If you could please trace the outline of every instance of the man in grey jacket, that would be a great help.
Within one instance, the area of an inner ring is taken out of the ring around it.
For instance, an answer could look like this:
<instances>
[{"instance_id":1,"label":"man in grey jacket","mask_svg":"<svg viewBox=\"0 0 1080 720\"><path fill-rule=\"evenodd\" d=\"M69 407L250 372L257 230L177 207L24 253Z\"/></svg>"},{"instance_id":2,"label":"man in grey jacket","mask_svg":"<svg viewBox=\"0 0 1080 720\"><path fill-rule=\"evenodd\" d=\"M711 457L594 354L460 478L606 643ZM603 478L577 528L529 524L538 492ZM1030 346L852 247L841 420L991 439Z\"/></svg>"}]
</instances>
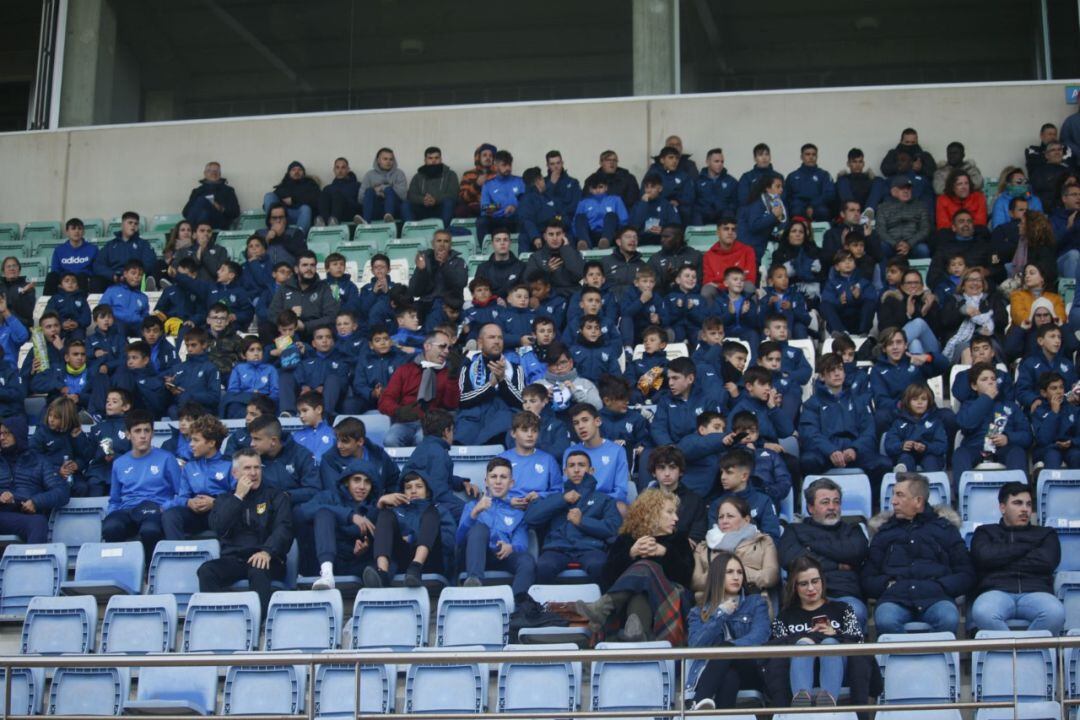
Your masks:
<instances>
[{"instance_id":1,"label":"man in grey jacket","mask_svg":"<svg viewBox=\"0 0 1080 720\"><path fill-rule=\"evenodd\" d=\"M929 247L927 243L930 235L930 220L925 204L913 200L912 180L907 174L894 176L890 182L891 199L884 202L878 208L876 230L882 243L882 249L886 258L899 255L909 258L930 258Z\"/></svg>"},{"instance_id":2,"label":"man in grey jacket","mask_svg":"<svg viewBox=\"0 0 1080 720\"><path fill-rule=\"evenodd\" d=\"M360 189L363 219L367 222L373 222L378 219L392 223L397 217L404 217L402 210L407 191L407 185L405 173L397 167L393 150L385 147L379 149L371 168L362 178Z\"/></svg>"},{"instance_id":3,"label":"man in grey jacket","mask_svg":"<svg viewBox=\"0 0 1080 720\"><path fill-rule=\"evenodd\" d=\"M442 162L441 148L433 146L427 148L424 153L424 164L418 168L408 187L407 200L404 209L406 220L419 220L431 218L442 218L444 228L449 229L459 189L459 180L457 174Z\"/></svg>"},{"instance_id":4,"label":"man in grey jacket","mask_svg":"<svg viewBox=\"0 0 1080 720\"><path fill-rule=\"evenodd\" d=\"M339 302L335 297L330 286L318 276L316 255L310 251L304 251L298 255L294 276L275 292L269 306L269 318L274 319L282 310L291 309L300 319L299 328L304 338L309 339L318 327L332 326L339 308Z\"/></svg>"},{"instance_id":5,"label":"man in grey jacket","mask_svg":"<svg viewBox=\"0 0 1080 720\"><path fill-rule=\"evenodd\" d=\"M581 285L581 280L584 274L584 260L581 254L566 238L565 230L558 220L550 220L543 230L543 244L541 248L530 255L526 268L526 277L530 277L535 273L543 274L548 278L554 294L569 298Z\"/></svg>"}]
</instances>

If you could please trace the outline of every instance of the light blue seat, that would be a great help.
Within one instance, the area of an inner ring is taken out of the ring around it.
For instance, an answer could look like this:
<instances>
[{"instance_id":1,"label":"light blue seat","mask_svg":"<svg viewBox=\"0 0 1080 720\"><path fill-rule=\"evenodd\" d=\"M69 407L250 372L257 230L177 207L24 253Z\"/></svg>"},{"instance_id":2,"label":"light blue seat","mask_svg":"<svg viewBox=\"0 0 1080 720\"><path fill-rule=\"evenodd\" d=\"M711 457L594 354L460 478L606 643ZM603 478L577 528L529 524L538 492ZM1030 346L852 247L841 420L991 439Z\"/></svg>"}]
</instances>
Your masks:
<instances>
[{"instance_id":1,"label":"light blue seat","mask_svg":"<svg viewBox=\"0 0 1080 720\"><path fill-rule=\"evenodd\" d=\"M1016 697L1024 701L1054 700L1056 679L1056 654L1050 649L1018 649L1015 654ZM1011 700L1014 696L1013 651L978 651L972 654L972 688L975 699L988 701ZM994 638L1021 638L1052 637L1048 630L1028 631L998 631L980 630L975 639Z\"/></svg>"},{"instance_id":2,"label":"light blue seat","mask_svg":"<svg viewBox=\"0 0 1080 720\"><path fill-rule=\"evenodd\" d=\"M482 488L485 480L487 463L504 451L504 447L497 445L481 445L477 446L452 446L449 451L454 467L454 474L469 480L474 487Z\"/></svg>"},{"instance_id":3,"label":"light blue seat","mask_svg":"<svg viewBox=\"0 0 1080 720\"><path fill-rule=\"evenodd\" d=\"M860 516L867 519L873 516L872 507L872 494L870 481L868 477L860 471L856 473L835 474L831 473L826 477L841 487L843 500L841 506L842 516ZM803 487L807 486L815 480L827 476L819 475L806 476L803 482Z\"/></svg>"},{"instance_id":4,"label":"light blue seat","mask_svg":"<svg viewBox=\"0 0 1080 720\"><path fill-rule=\"evenodd\" d=\"M447 587L441 593L438 602L436 620L436 646L443 647L449 646L480 645L489 650L502 648L508 641L510 616L514 610L514 600L510 586L496 586L471 588L459 587Z\"/></svg>"},{"instance_id":5,"label":"light blue seat","mask_svg":"<svg viewBox=\"0 0 1080 720\"><path fill-rule=\"evenodd\" d=\"M214 713L217 698L218 668L214 666L192 667L142 667L139 673L136 700L128 702L125 708L126 715L159 715L166 714L189 715L208 715Z\"/></svg>"},{"instance_id":6,"label":"light blue seat","mask_svg":"<svg viewBox=\"0 0 1080 720\"><path fill-rule=\"evenodd\" d=\"M102 624L100 652L129 654L160 653L172 652L175 643L177 624L177 604L174 595L136 595L132 596L116 595L109 599Z\"/></svg>"},{"instance_id":7,"label":"light blue seat","mask_svg":"<svg viewBox=\"0 0 1080 720\"><path fill-rule=\"evenodd\" d=\"M1072 698L1080 697L1080 672L1077 671L1080 666L1080 647L1067 647L1064 651L1065 692L1067 697ZM1071 637L1075 637L1080 636L1080 629L1071 629L1066 632L1066 636Z\"/></svg>"},{"instance_id":8,"label":"light blue seat","mask_svg":"<svg viewBox=\"0 0 1080 720\"><path fill-rule=\"evenodd\" d=\"M108 497L97 497L93 498L71 498L65 506L53 510L49 522L49 538L51 543L61 543L66 546L68 554L68 569L74 569L78 552L82 544L101 541L101 524L107 512Z\"/></svg>"},{"instance_id":9,"label":"light blue seat","mask_svg":"<svg viewBox=\"0 0 1080 720\"><path fill-rule=\"evenodd\" d=\"M977 710L974 720L1013 720L1014 716L1018 720L1059 720L1062 716L1060 703L1052 701L1038 701L1034 702L1018 702L1015 715L1012 708L988 708Z\"/></svg>"},{"instance_id":10,"label":"light blue seat","mask_svg":"<svg viewBox=\"0 0 1080 720\"><path fill-rule=\"evenodd\" d=\"M160 540L155 547L149 566L147 584L147 592L151 594L170 593L175 596L179 616L184 616L191 595L200 590L197 572L200 565L207 561L220 557L220 545L217 539L177 541L171 540Z\"/></svg>"},{"instance_id":11,"label":"light blue seat","mask_svg":"<svg viewBox=\"0 0 1080 720\"><path fill-rule=\"evenodd\" d=\"M1059 571L1055 575L1054 584L1056 596L1062 601L1065 609L1065 629L1071 630L1080 628L1080 572Z\"/></svg>"},{"instance_id":12,"label":"light blue seat","mask_svg":"<svg viewBox=\"0 0 1080 720\"><path fill-rule=\"evenodd\" d=\"M381 447L386 434L391 426L390 417L376 412L355 416L364 423L365 429L365 436L367 440ZM342 418L347 416L339 416L338 421Z\"/></svg>"},{"instance_id":13,"label":"light blue seat","mask_svg":"<svg viewBox=\"0 0 1080 720\"><path fill-rule=\"evenodd\" d=\"M96 644L97 616L97 605L93 597L35 597L29 604L21 634L20 653L44 655L65 654L84 654L93 652Z\"/></svg>"},{"instance_id":14,"label":"light blue seat","mask_svg":"<svg viewBox=\"0 0 1080 720\"><path fill-rule=\"evenodd\" d=\"M489 670L487 664L477 663L447 664L422 664L420 656L428 649L418 648L412 651L415 659L409 666L406 676L404 712L417 714L478 713L485 712L488 694L487 683ZM461 651L480 651L486 649L482 646L463 646Z\"/></svg>"},{"instance_id":15,"label":"light blue seat","mask_svg":"<svg viewBox=\"0 0 1080 720\"><path fill-rule=\"evenodd\" d=\"M577 650L578 646L574 642L542 645L508 645L505 649L516 651L534 651L538 654L536 662L509 662L501 664L498 671L498 712L545 712L576 711L580 705L581 689L581 662L545 662L544 653L565 650Z\"/></svg>"},{"instance_id":16,"label":"light blue seat","mask_svg":"<svg viewBox=\"0 0 1080 720\"><path fill-rule=\"evenodd\" d=\"M884 689L879 699L882 704L913 704L927 702L956 702L959 698L961 682L959 653L933 651L926 654L886 654L876 657L884 679ZM884 634L877 639L879 643L898 642L946 642L955 641L955 635L949 631L936 633ZM911 678L920 678L918 683L911 682Z\"/></svg>"},{"instance_id":17,"label":"light blue seat","mask_svg":"<svg viewBox=\"0 0 1080 720\"><path fill-rule=\"evenodd\" d=\"M0 560L0 615L9 620L22 619L32 598L38 596L57 596L67 568L66 551L61 543L37 545L10 545L6 547Z\"/></svg>"},{"instance_id":18,"label":"light blue seat","mask_svg":"<svg viewBox=\"0 0 1080 720\"><path fill-rule=\"evenodd\" d=\"M273 580L271 586L276 590L296 590L299 564L299 552L297 543L294 540L286 557L285 577L281 580ZM251 589L250 584L247 579L241 579L233 584L230 589L234 591L247 591Z\"/></svg>"},{"instance_id":19,"label":"light blue seat","mask_svg":"<svg viewBox=\"0 0 1080 720\"><path fill-rule=\"evenodd\" d=\"M599 659L592 662L591 679L591 696L590 711L619 710L668 710L674 701L676 680L674 662L670 660L610 661ZM602 642L596 645L597 650L618 650L623 651L639 648L670 648L670 643L662 641L632 643Z\"/></svg>"},{"instance_id":20,"label":"light blue seat","mask_svg":"<svg viewBox=\"0 0 1080 720\"><path fill-rule=\"evenodd\" d=\"M928 479L930 487L930 496L929 501L931 506L951 503L951 484L948 474L944 472L923 472L922 474ZM896 482L896 474L890 472L883 476L879 496L881 509L890 508L892 495Z\"/></svg>"},{"instance_id":21,"label":"light blue seat","mask_svg":"<svg viewBox=\"0 0 1080 720\"><path fill-rule=\"evenodd\" d=\"M356 667L350 664L319 665L315 670L314 715L319 718L355 718L355 703ZM396 665L360 665L360 713L364 715L388 713L394 711L397 674Z\"/></svg>"},{"instance_id":22,"label":"light blue seat","mask_svg":"<svg viewBox=\"0 0 1080 720\"><path fill-rule=\"evenodd\" d=\"M962 716L959 710L950 710L946 709L938 710L911 711L903 710L890 710L883 709L876 711L876 720L962 720Z\"/></svg>"},{"instance_id":23,"label":"light blue seat","mask_svg":"<svg viewBox=\"0 0 1080 720\"><path fill-rule=\"evenodd\" d=\"M773 716L773 720L857 720L857 715L853 712L816 712L803 714L785 713L777 714Z\"/></svg>"},{"instance_id":24,"label":"light blue seat","mask_svg":"<svg viewBox=\"0 0 1080 720\"><path fill-rule=\"evenodd\" d=\"M130 670L124 666L113 668L59 668L55 671L50 688L48 714L53 715L92 715L111 716L120 715L128 698L130 689Z\"/></svg>"},{"instance_id":25,"label":"light blue seat","mask_svg":"<svg viewBox=\"0 0 1080 720\"><path fill-rule=\"evenodd\" d=\"M583 584L534 585L530 587L529 594L536 602L542 605L549 602L573 602L579 599L589 603L600 598L600 588L596 584ZM589 643L590 633L587 627L537 627L535 628L520 628L518 636L519 643L526 644L572 643L581 648Z\"/></svg>"},{"instance_id":26,"label":"light blue seat","mask_svg":"<svg viewBox=\"0 0 1080 720\"><path fill-rule=\"evenodd\" d=\"M355 649L388 647L396 651L404 651L427 644L430 613L430 598L425 588L365 588L358 591L354 603L350 625L350 648Z\"/></svg>"},{"instance_id":27,"label":"light blue seat","mask_svg":"<svg viewBox=\"0 0 1080 720\"><path fill-rule=\"evenodd\" d=\"M45 668L13 668L11 684L11 706L6 708L3 693L0 693L0 709L5 715L10 714L36 715L41 713L45 694ZM0 687L6 682L6 671L0 668Z\"/></svg>"},{"instance_id":28,"label":"light blue seat","mask_svg":"<svg viewBox=\"0 0 1080 720\"><path fill-rule=\"evenodd\" d=\"M273 593L267 611L265 634L265 651L293 650L298 651L317 651L337 649L340 645L343 611L341 594L338 589L323 591L280 591Z\"/></svg>"},{"instance_id":29,"label":"light blue seat","mask_svg":"<svg viewBox=\"0 0 1080 720\"><path fill-rule=\"evenodd\" d=\"M791 488L788 493L781 501L780 506L780 517L788 522L793 522L795 518L794 492Z\"/></svg>"},{"instance_id":30,"label":"light blue seat","mask_svg":"<svg viewBox=\"0 0 1080 720\"><path fill-rule=\"evenodd\" d=\"M1058 572L1071 572L1080 571L1080 527L1075 527L1071 524L1076 523L1076 518L1051 518L1048 525L1056 530L1061 547L1061 560L1058 566Z\"/></svg>"},{"instance_id":31,"label":"light blue seat","mask_svg":"<svg viewBox=\"0 0 1080 720\"><path fill-rule=\"evenodd\" d=\"M304 666L230 666L226 673L222 705L223 715L277 714L297 714L304 711L308 669Z\"/></svg>"},{"instance_id":32,"label":"light blue seat","mask_svg":"<svg viewBox=\"0 0 1080 720\"><path fill-rule=\"evenodd\" d=\"M66 595L92 595L96 597L110 597L116 594L139 594L142 589L145 562L143 545L136 541L116 543L86 543L80 548L76 563L75 580L61 583L61 592Z\"/></svg>"},{"instance_id":33,"label":"light blue seat","mask_svg":"<svg viewBox=\"0 0 1080 720\"><path fill-rule=\"evenodd\" d=\"M1027 474L1018 470L1006 470L990 471L975 470L963 472L959 482L959 506L962 521L966 524L996 523L1001 518L997 494L1001 486L1008 482L1028 483Z\"/></svg>"},{"instance_id":34,"label":"light blue seat","mask_svg":"<svg viewBox=\"0 0 1080 720\"><path fill-rule=\"evenodd\" d=\"M1037 497L1039 520L1040 524L1050 524L1050 518L1080 518L1080 469L1043 469L1037 477Z\"/></svg>"},{"instance_id":35,"label":"light blue seat","mask_svg":"<svg viewBox=\"0 0 1080 720\"><path fill-rule=\"evenodd\" d=\"M258 642L261 620L261 608L258 596L253 590L248 592L196 593L191 597L184 623L181 648L183 652L237 652L254 651Z\"/></svg>"}]
</instances>

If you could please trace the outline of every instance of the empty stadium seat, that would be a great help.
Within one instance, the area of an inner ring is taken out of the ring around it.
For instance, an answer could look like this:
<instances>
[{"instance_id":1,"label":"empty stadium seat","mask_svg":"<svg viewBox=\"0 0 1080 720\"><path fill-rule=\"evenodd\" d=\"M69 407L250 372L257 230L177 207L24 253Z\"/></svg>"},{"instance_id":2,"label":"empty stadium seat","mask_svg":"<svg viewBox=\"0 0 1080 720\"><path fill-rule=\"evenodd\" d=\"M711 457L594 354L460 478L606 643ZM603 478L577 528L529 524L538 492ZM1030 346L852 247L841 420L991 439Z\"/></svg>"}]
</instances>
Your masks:
<instances>
[{"instance_id":1,"label":"empty stadium seat","mask_svg":"<svg viewBox=\"0 0 1080 720\"><path fill-rule=\"evenodd\" d=\"M959 700L961 681L959 653L934 651L926 654L884 654L877 657L884 680L884 689L879 699L882 704L912 704L928 702L955 702ZM956 640L952 632L934 633L882 634L878 639L878 643L899 642L947 642ZM921 679L917 684L910 681L915 677Z\"/></svg>"},{"instance_id":2,"label":"empty stadium seat","mask_svg":"<svg viewBox=\"0 0 1080 720\"><path fill-rule=\"evenodd\" d=\"M354 603L350 625L350 648L355 649L388 647L396 651L403 651L426 645L430 614L430 598L425 588L389 588L375 589L365 588L358 591Z\"/></svg>"},{"instance_id":3,"label":"empty stadium seat","mask_svg":"<svg viewBox=\"0 0 1080 720\"><path fill-rule=\"evenodd\" d=\"M485 712L488 694L487 683L489 670L487 664L475 663L449 664L423 664L410 658L413 662L409 665L406 676L404 712L420 714L465 713ZM487 649L481 646L463 646L461 651L478 651ZM414 656L423 654L428 649L418 648L413 651Z\"/></svg>"},{"instance_id":4,"label":"empty stadium seat","mask_svg":"<svg viewBox=\"0 0 1080 720\"><path fill-rule=\"evenodd\" d=\"M873 516L872 507L872 493L870 479L860 471L856 473L835 474L831 473L826 477L841 487L842 495L841 512L842 516L858 516L868 519ZM825 475L809 475L804 478L803 487L807 486Z\"/></svg>"},{"instance_id":5,"label":"empty stadium seat","mask_svg":"<svg viewBox=\"0 0 1080 720\"><path fill-rule=\"evenodd\" d=\"M498 712L545 712L576 711L580 705L581 685L581 663L569 662L545 662L544 652L577 650L578 646L573 643L542 645L507 645L506 650L524 650L537 652L536 662L519 661L502 663L498 669Z\"/></svg>"},{"instance_id":6,"label":"empty stadium seat","mask_svg":"<svg viewBox=\"0 0 1080 720\"><path fill-rule=\"evenodd\" d=\"M81 654L91 653L95 649L98 611L93 597L35 597L30 602L22 628L20 647L21 654L49 655L70 653Z\"/></svg>"},{"instance_id":7,"label":"empty stadium seat","mask_svg":"<svg viewBox=\"0 0 1080 720\"><path fill-rule=\"evenodd\" d=\"M177 604L174 595L117 595L110 598L103 619L101 635L101 652L131 654L172 652L175 643L177 624Z\"/></svg>"},{"instance_id":8,"label":"empty stadium seat","mask_svg":"<svg viewBox=\"0 0 1080 720\"><path fill-rule=\"evenodd\" d=\"M296 714L304 711L308 669L304 666L230 666L226 673L222 705L223 715L275 714Z\"/></svg>"},{"instance_id":9,"label":"empty stadium seat","mask_svg":"<svg viewBox=\"0 0 1080 720\"><path fill-rule=\"evenodd\" d=\"M243 262L246 249L247 239L250 237L251 233L247 231L222 231L217 233L215 240L215 244L225 249L228 253L229 257L239 262Z\"/></svg>"},{"instance_id":10,"label":"empty stadium seat","mask_svg":"<svg viewBox=\"0 0 1080 720\"><path fill-rule=\"evenodd\" d=\"M781 500L779 516L788 522L793 522L795 518L794 495L794 490L789 488L789 491L785 497Z\"/></svg>"},{"instance_id":11,"label":"empty stadium seat","mask_svg":"<svg viewBox=\"0 0 1080 720\"><path fill-rule=\"evenodd\" d=\"M254 650L258 642L261 620L261 609L258 596L254 591L244 592L214 593L195 593L190 599L183 629L182 652L241 652Z\"/></svg>"},{"instance_id":12,"label":"empty stadium seat","mask_svg":"<svg viewBox=\"0 0 1080 720\"><path fill-rule=\"evenodd\" d=\"M600 587L594 584L576 584L542 585L537 584L529 587L529 595L538 603L542 605L549 602L573 602L577 600L588 602L597 600L600 596ZM556 643L573 643L581 648L587 645L591 635L587 627L536 627L534 628L520 628L518 638L519 642L525 644L541 643L545 644Z\"/></svg>"},{"instance_id":13,"label":"empty stadium seat","mask_svg":"<svg viewBox=\"0 0 1080 720\"><path fill-rule=\"evenodd\" d=\"M217 539L179 541L161 540L155 547L149 566L147 584L147 592L151 594L171 593L176 599L177 610L180 616L184 615L191 595L199 590L197 572L200 565L209 560L216 559L220 556L220 545Z\"/></svg>"},{"instance_id":14,"label":"empty stadium seat","mask_svg":"<svg viewBox=\"0 0 1080 720\"><path fill-rule=\"evenodd\" d=\"M436 619L436 645L441 647L450 646L481 645L487 649L500 649L508 642L510 614L515 610L512 591L507 585L474 588L452 587L445 588L439 596Z\"/></svg>"},{"instance_id":15,"label":"empty stadium seat","mask_svg":"<svg viewBox=\"0 0 1080 720\"><path fill-rule=\"evenodd\" d=\"M1065 611L1065 626L1066 630L1080 629L1080 572L1058 571L1055 575L1054 582L1055 594L1062 601Z\"/></svg>"},{"instance_id":16,"label":"empty stadium seat","mask_svg":"<svg viewBox=\"0 0 1080 720\"><path fill-rule=\"evenodd\" d=\"M354 241L365 239L371 239L375 241L379 252L384 252L388 244L397 237L396 223L377 222L364 225L357 225L354 231Z\"/></svg>"},{"instance_id":17,"label":"empty stadium seat","mask_svg":"<svg viewBox=\"0 0 1080 720\"><path fill-rule=\"evenodd\" d=\"M976 700L1011 700L1014 696L1014 675L1013 662L1014 656L1016 661L1015 675L1016 681L1015 696L1021 700L1030 701L1053 700L1056 677L1056 654L1050 649L1016 649L1015 654L1010 650L977 651L972 654L972 685L973 695ZM1033 631L997 631L979 630L975 639L992 638L1018 638L1051 637L1050 632L1045 630Z\"/></svg>"},{"instance_id":18,"label":"empty stadium seat","mask_svg":"<svg viewBox=\"0 0 1080 720\"><path fill-rule=\"evenodd\" d=\"M1062 716L1060 703L1052 701L1038 701L1036 702L1017 702L1015 714L1012 708L984 708L977 711L974 720L1059 720Z\"/></svg>"},{"instance_id":19,"label":"empty stadium seat","mask_svg":"<svg viewBox=\"0 0 1080 720\"><path fill-rule=\"evenodd\" d=\"M1053 518L1080 519L1080 469L1044 469L1038 474L1036 487L1039 521L1043 525L1051 524Z\"/></svg>"},{"instance_id":20,"label":"empty stadium seat","mask_svg":"<svg viewBox=\"0 0 1080 720\"><path fill-rule=\"evenodd\" d=\"M477 446L451 446L450 451L450 456L453 462L454 474L469 480L474 487L483 487L486 474L487 463L506 449L499 445L479 445Z\"/></svg>"},{"instance_id":21,"label":"empty stadium seat","mask_svg":"<svg viewBox=\"0 0 1080 720\"><path fill-rule=\"evenodd\" d=\"M56 509L50 514L49 529L49 538L51 543L62 543L67 547L68 557L68 568L73 570L81 544L101 541L101 522L107 513L108 497L96 497L94 498L71 498L66 505Z\"/></svg>"},{"instance_id":22,"label":"empty stadium seat","mask_svg":"<svg viewBox=\"0 0 1080 720\"><path fill-rule=\"evenodd\" d=\"M1058 571L1080 571L1080 528L1078 519L1074 517L1069 519L1063 518L1052 518L1048 524L1056 530L1061 546L1061 560L1058 566Z\"/></svg>"},{"instance_id":23,"label":"empty stadium seat","mask_svg":"<svg viewBox=\"0 0 1080 720\"><path fill-rule=\"evenodd\" d=\"M619 710L666 710L670 708L675 696L676 675L673 660L646 660L634 661L597 659L592 663L591 676L591 711ZM619 650L624 651L640 648L670 648L670 643L663 641L620 643L601 642L596 645L597 650Z\"/></svg>"},{"instance_id":24,"label":"empty stadium seat","mask_svg":"<svg viewBox=\"0 0 1080 720\"><path fill-rule=\"evenodd\" d=\"M356 666L351 664L319 665L315 670L314 705L314 715L319 718L353 718L357 716L355 699L356 685ZM360 702L359 713L366 715L391 713L395 709L397 670L396 665L360 665Z\"/></svg>"},{"instance_id":25,"label":"empty stadium seat","mask_svg":"<svg viewBox=\"0 0 1080 720\"><path fill-rule=\"evenodd\" d=\"M385 436L389 429L391 424L389 417L380 413L374 412L361 415L338 415L335 419L334 423L335 427L342 420L348 417L353 417L360 420L365 425L365 434L366 440L381 447Z\"/></svg>"},{"instance_id":26,"label":"empty stadium seat","mask_svg":"<svg viewBox=\"0 0 1080 720\"><path fill-rule=\"evenodd\" d=\"M145 667L139 671L136 700L128 702L125 707L125 715L160 715L164 714L191 715L205 715L214 714L216 704L218 680L218 668L214 666L192 667Z\"/></svg>"},{"instance_id":27,"label":"empty stadium seat","mask_svg":"<svg viewBox=\"0 0 1080 720\"><path fill-rule=\"evenodd\" d=\"M117 594L137 594L141 592L144 572L144 548L139 541L116 543L86 543L80 549L76 562L75 579L61 583L61 592L66 595L92 595L96 597L107 597Z\"/></svg>"},{"instance_id":28,"label":"empty stadium seat","mask_svg":"<svg viewBox=\"0 0 1080 720\"><path fill-rule=\"evenodd\" d=\"M34 596L54 596L58 594L62 580L66 575L66 551L61 543L38 545L8 545L0 558L0 620L21 620L25 615L27 607Z\"/></svg>"},{"instance_id":29,"label":"empty stadium seat","mask_svg":"<svg viewBox=\"0 0 1080 720\"><path fill-rule=\"evenodd\" d=\"M48 714L53 715L94 715L109 716L120 715L128 698L130 687L130 670L124 666L113 668L58 668L55 672L50 689Z\"/></svg>"},{"instance_id":30,"label":"empty stadium seat","mask_svg":"<svg viewBox=\"0 0 1080 720\"><path fill-rule=\"evenodd\" d=\"M293 650L302 651L318 651L336 649L340 645L343 611L341 593L336 589L324 591L278 591L273 594L267 610L265 633L265 651Z\"/></svg>"},{"instance_id":31,"label":"empty stadium seat","mask_svg":"<svg viewBox=\"0 0 1080 720\"><path fill-rule=\"evenodd\" d=\"M45 668L13 668L11 683L11 702L10 707L6 706L4 693L0 693L0 708L5 716L9 714L33 715L40 713L45 695ZM6 683L6 670L0 669L0 686Z\"/></svg>"},{"instance_id":32,"label":"empty stadium seat","mask_svg":"<svg viewBox=\"0 0 1080 720\"><path fill-rule=\"evenodd\" d=\"M930 487L930 495L929 502L931 506L951 503L951 485L948 474L944 472L923 472L922 474L928 479ZM890 472L883 476L879 495L880 505L882 509L890 508L893 489L896 483L896 474Z\"/></svg>"}]
</instances>

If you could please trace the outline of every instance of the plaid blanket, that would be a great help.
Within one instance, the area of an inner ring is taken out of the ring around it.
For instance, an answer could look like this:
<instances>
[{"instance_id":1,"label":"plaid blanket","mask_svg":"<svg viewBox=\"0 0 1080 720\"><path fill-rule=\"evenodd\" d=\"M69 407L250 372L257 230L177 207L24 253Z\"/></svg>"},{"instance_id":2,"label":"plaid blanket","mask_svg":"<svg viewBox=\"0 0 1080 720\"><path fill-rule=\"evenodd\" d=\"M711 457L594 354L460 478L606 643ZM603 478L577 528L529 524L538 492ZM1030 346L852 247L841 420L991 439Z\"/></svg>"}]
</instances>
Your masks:
<instances>
[{"instance_id":1,"label":"plaid blanket","mask_svg":"<svg viewBox=\"0 0 1080 720\"><path fill-rule=\"evenodd\" d=\"M638 560L629 566L609 589L607 593L624 592L646 595L653 612L652 638L656 640L668 640L674 648L686 644L686 627L683 609L685 592L684 588L668 579L659 564L650 560ZM614 637L625 622L625 611L612 614L601 630L593 636L593 643L603 641L606 636Z\"/></svg>"}]
</instances>

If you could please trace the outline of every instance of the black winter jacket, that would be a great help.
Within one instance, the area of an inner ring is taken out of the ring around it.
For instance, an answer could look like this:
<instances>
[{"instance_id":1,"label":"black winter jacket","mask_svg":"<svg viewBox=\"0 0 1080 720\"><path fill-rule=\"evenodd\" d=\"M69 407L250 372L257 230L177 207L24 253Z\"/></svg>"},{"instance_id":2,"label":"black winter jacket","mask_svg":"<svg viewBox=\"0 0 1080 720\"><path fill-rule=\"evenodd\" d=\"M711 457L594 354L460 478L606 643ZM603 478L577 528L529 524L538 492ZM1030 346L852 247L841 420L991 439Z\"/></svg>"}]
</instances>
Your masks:
<instances>
[{"instance_id":1,"label":"black winter jacket","mask_svg":"<svg viewBox=\"0 0 1080 720\"><path fill-rule=\"evenodd\" d=\"M1059 539L1054 529L1049 527L1030 525L1014 528L1005 526L1004 520L994 524L981 525L975 530L971 545L971 554L978 577L978 593L996 589L1008 593L1024 593L1037 592L1054 593L1054 574L1062 556Z\"/></svg>"},{"instance_id":2,"label":"black winter jacket","mask_svg":"<svg viewBox=\"0 0 1080 720\"><path fill-rule=\"evenodd\" d=\"M209 517L209 528L221 539L221 557L246 560L258 551L267 551L275 561L284 562L293 541L292 512L291 501L286 493L261 483L258 488L250 490L243 500L232 493L217 495Z\"/></svg>"},{"instance_id":3,"label":"black winter jacket","mask_svg":"<svg viewBox=\"0 0 1080 720\"><path fill-rule=\"evenodd\" d=\"M842 522L830 526L818 523L811 518L805 518L801 523L789 523L780 539L778 551L781 566L786 568L798 557L806 555L821 563L829 596L834 597L852 596L862 599L862 591L859 581L859 570L868 556L868 541L860 528L854 524ZM840 564L847 565L851 569L840 569Z\"/></svg>"}]
</instances>

